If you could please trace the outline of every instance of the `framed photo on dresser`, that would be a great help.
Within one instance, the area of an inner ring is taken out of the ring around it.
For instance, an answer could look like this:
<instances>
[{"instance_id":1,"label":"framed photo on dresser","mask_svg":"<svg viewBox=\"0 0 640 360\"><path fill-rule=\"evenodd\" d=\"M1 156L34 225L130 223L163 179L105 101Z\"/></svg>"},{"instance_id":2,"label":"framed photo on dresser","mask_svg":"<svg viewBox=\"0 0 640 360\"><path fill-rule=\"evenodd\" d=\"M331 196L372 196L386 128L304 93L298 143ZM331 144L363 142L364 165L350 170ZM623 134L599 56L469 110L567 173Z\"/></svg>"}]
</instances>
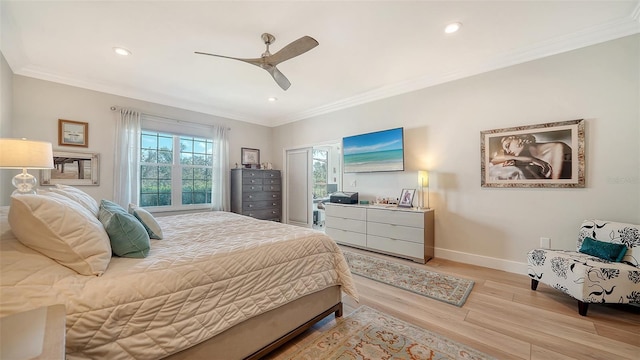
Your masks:
<instances>
[{"instance_id":1,"label":"framed photo on dresser","mask_svg":"<svg viewBox=\"0 0 640 360\"><path fill-rule=\"evenodd\" d=\"M416 190L414 189L403 189L398 203L398 207L412 207L412 203L414 195Z\"/></svg>"}]
</instances>

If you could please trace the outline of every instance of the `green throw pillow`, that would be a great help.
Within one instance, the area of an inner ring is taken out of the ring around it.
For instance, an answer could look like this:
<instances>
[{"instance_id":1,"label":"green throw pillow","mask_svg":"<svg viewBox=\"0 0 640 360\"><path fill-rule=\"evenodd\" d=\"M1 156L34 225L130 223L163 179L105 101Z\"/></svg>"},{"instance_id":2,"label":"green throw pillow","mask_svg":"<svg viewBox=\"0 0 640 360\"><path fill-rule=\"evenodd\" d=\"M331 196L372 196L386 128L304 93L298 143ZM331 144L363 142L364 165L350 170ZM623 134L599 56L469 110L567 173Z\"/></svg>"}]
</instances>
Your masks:
<instances>
[{"instance_id":1,"label":"green throw pillow","mask_svg":"<svg viewBox=\"0 0 640 360\"><path fill-rule=\"evenodd\" d=\"M151 213L139 207L134 204L129 204L128 212L136 217L140 221L147 231L151 239L156 239L160 240L163 239L163 234L162 230L160 226Z\"/></svg>"},{"instance_id":2,"label":"green throw pillow","mask_svg":"<svg viewBox=\"0 0 640 360\"><path fill-rule=\"evenodd\" d=\"M137 219L118 204L102 199L98 214L98 218L103 225L109 237L111 245L112 251L115 255L123 257L142 258L148 255L150 248L150 238L145 228Z\"/></svg>"},{"instance_id":3,"label":"green throw pillow","mask_svg":"<svg viewBox=\"0 0 640 360\"><path fill-rule=\"evenodd\" d=\"M599 241L589 237L586 237L583 242L581 247L579 251L583 253L614 262L620 262L623 258L628 248L623 244L616 244L607 242Z\"/></svg>"}]
</instances>

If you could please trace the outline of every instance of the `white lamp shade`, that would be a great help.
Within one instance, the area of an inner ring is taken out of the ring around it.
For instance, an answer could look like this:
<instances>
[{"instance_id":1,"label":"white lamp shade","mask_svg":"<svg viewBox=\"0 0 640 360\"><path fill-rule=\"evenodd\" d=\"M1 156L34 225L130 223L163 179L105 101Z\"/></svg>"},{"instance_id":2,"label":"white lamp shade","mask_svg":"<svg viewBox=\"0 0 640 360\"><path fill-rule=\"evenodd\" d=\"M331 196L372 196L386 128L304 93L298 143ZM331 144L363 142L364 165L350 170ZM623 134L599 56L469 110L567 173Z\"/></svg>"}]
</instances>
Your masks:
<instances>
[{"instance_id":1,"label":"white lamp shade","mask_svg":"<svg viewBox=\"0 0 640 360\"><path fill-rule=\"evenodd\" d=\"M418 171L418 180L420 185L423 186L429 186L429 182L428 173L427 171L421 170L422 171Z\"/></svg>"},{"instance_id":2,"label":"white lamp shade","mask_svg":"<svg viewBox=\"0 0 640 360\"><path fill-rule=\"evenodd\" d=\"M15 169L53 169L53 157L52 144L49 142L35 141L23 139L2 138L0 141L0 168Z\"/></svg>"}]
</instances>

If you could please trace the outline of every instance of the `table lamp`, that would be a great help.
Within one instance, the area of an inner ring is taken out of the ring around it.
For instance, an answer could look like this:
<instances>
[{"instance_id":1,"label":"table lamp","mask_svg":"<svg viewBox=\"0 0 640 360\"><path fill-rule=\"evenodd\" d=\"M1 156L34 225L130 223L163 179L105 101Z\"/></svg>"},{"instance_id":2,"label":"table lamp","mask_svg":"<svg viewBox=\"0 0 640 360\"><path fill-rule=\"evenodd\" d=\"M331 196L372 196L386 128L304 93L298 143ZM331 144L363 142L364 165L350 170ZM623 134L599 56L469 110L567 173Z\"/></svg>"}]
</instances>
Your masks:
<instances>
[{"instance_id":1,"label":"table lamp","mask_svg":"<svg viewBox=\"0 0 640 360\"><path fill-rule=\"evenodd\" d=\"M0 138L0 168L9 169L22 169L22 173L18 174L13 178L12 183L16 188L12 195L21 194L35 194L34 186L37 184L37 179L32 175L27 173L27 169L53 169L53 157L52 144L49 142L35 141L24 139Z\"/></svg>"},{"instance_id":2,"label":"table lamp","mask_svg":"<svg viewBox=\"0 0 640 360\"><path fill-rule=\"evenodd\" d=\"M420 191L419 208L422 209L429 209L429 183L428 172L423 170L419 171L418 172L418 183ZM424 203L424 189L425 185L427 189L427 205L425 208Z\"/></svg>"}]
</instances>

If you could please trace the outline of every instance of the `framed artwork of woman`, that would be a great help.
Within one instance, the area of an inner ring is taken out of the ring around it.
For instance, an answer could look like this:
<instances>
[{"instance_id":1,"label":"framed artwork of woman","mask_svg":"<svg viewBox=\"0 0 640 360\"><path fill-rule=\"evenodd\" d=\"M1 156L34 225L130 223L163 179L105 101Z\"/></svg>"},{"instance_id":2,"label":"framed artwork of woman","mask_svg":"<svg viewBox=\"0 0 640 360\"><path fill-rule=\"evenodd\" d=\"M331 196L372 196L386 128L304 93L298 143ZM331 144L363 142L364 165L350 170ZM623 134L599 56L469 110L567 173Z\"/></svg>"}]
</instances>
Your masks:
<instances>
[{"instance_id":1,"label":"framed artwork of woman","mask_svg":"<svg viewBox=\"0 0 640 360\"><path fill-rule=\"evenodd\" d=\"M481 133L481 187L584 187L584 119L483 131Z\"/></svg>"}]
</instances>

